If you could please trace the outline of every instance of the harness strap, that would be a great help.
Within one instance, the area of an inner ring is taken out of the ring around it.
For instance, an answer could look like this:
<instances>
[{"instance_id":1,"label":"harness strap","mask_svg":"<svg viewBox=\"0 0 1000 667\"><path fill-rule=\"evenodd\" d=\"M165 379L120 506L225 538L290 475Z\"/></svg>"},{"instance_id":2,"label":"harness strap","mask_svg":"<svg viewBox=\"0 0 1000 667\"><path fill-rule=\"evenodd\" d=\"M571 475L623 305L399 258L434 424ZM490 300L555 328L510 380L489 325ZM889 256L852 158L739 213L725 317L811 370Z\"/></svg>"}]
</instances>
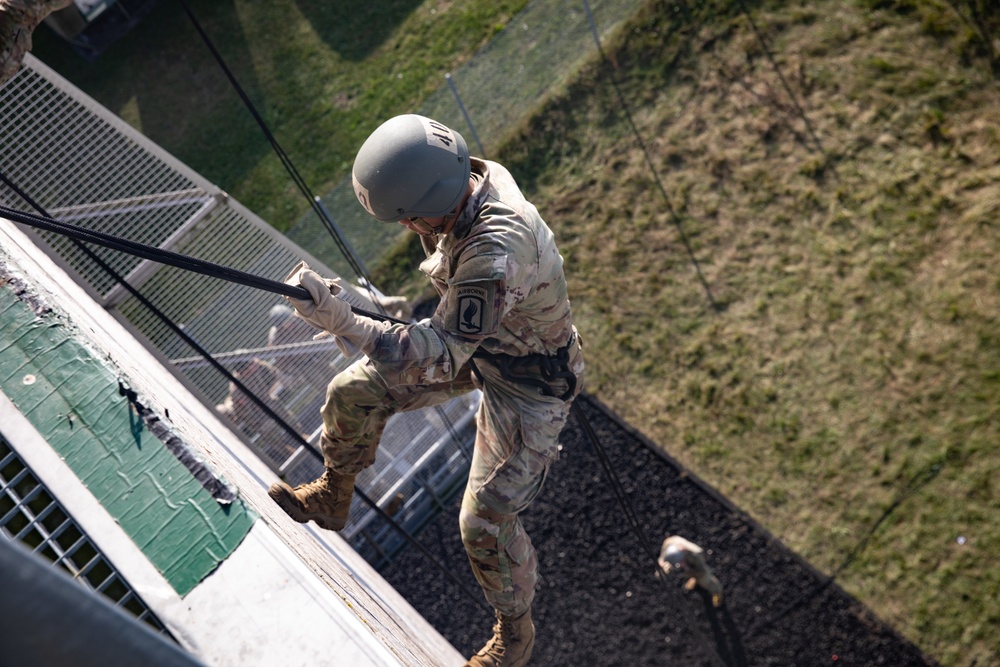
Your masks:
<instances>
[{"instance_id":1,"label":"harness strap","mask_svg":"<svg viewBox=\"0 0 1000 667\"><path fill-rule=\"evenodd\" d=\"M484 359L494 364L500 372L502 377L508 381L538 388L544 396L557 396L552 386L561 379L567 382L567 390L557 397L566 402L574 396L577 384L576 376L569 367L569 353L575 341L575 331L566 345L560 348L552 356L539 353L532 353L522 356L517 356L501 353L495 353L479 348L472 354L474 358Z\"/></svg>"}]
</instances>

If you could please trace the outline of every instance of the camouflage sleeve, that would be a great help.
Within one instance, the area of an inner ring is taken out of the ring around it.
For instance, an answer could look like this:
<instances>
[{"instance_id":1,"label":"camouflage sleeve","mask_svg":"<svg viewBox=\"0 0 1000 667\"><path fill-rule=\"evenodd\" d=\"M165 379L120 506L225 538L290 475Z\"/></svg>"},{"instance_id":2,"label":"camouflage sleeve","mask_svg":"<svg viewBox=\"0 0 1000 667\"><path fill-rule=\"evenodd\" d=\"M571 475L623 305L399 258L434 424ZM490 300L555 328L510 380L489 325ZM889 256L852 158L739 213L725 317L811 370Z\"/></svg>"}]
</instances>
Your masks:
<instances>
[{"instance_id":1,"label":"camouflage sleeve","mask_svg":"<svg viewBox=\"0 0 1000 667\"><path fill-rule=\"evenodd\" d=\"M497 333L503 314L506 290L507 254L501 247L491 244L482 244L470 248L463 252L453 276L449 281L449 287L435 316L444 330L455 336L479 340Z\"/></svg>"},{"instance_id":2,"label":"camouflage sleeve","mask_svg":"<svg viewBox=\"0 0 1000 667\"><path fill-rule=\"evenodd\" d=\"M476 350L481 340L497 332L503 315L506 287L505 275L506 257L502 250L492 245L482 245L465 250L433 317L414 324L393 326L380 335L377 347L370 357L377 365L382 376L390 386L405 384L426 384L448 381L454 378Z\"/></svg>"}]
</instances>

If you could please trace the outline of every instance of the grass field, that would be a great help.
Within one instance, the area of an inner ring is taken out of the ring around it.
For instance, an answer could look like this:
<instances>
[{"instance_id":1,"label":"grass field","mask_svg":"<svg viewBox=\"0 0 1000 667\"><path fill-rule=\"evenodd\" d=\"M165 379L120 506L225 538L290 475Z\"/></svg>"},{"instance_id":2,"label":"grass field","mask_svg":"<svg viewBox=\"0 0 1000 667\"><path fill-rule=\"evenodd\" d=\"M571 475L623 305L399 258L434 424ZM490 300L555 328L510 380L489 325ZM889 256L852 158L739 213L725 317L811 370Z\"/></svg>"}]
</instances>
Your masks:
<instances>
[{"instance_id":1,"label":"grass field","mask_svg":"<svg viewBox=\"0 0 1000 667\"><path fill-rule=\"evenodd\" d=\"M775 534L866 602L930 654L952 666L1000 661L1000 573L993 562L1000 543L995 517L1000 509L1000 280L996 269L1000 256L1000 92L987 60L971 56L969 29L947 5L930 3L876 9L849 3L778 3L755 14L755 23L781 67L782 82L745 15L720 2L684 18L657 2L616 49L617 77L651 157L654 174L630 134L607 68L595 68L533 120L502 157L523 180L559 235L589 362L588 389L768 526Z\"/></svg>"},{"instance_id":2,"label":"grass field","mask_svg":"<svg viewBox=\"0 0 1000 667\"><path fill-rule=\"evenodd\" d=\"M734 2L698 2L698 8L654 0L608 50L614 66L596 62L554 95L538 115L513 132L501 155L558 234L589 364L587 389L718 489L946 666L1000 662L1000 524L1000 273L1000 92L991 59L1000 49L969 10L989 3L853 1L751 3L753 25ZM207 27L241 26L224 52L278 128L279 137L318 190L346 173L354 147L381 117L406 110L439 84L436 70L464 60L524 3L377 3L353 24L304 2L197 4ZM193 166L273 221L293 221L301 209L277 162L240 113L230 91L193 35L184 37L179 14L165 7L97 68L53 62L60 47L38 40L43 59ZM624 114L620 90L648 151L642 151ZM366 20L381 26L374 33L355 29ZM384 286L416 293L414 284Z\"/></svg>"}]
</instances>

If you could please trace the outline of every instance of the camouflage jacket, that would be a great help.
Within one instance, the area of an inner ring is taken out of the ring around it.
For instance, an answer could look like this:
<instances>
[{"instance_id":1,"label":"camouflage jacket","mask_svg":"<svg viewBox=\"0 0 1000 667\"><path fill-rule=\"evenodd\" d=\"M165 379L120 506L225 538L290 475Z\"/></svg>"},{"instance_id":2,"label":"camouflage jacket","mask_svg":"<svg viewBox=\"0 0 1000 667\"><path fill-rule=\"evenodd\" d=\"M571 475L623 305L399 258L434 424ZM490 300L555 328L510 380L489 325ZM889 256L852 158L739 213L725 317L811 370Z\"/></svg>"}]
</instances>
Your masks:
<instances>
[{"instance_id":1,"label":"camouflage jacket","mask_svg":"<svg viewBox=\"0 0 1000 667\"><path fill-rule=\"evenodd\" d=\"M16 74L22 63L25 52L31 49L31 34L41 21L53 11L69 6L73 0L0 0L0 84Z\"/></svg>"},{"instance_id":2,"label":"camouflage jacket","mask_svg":"<svg viewBox=\"0 0 1000 667\"><path fill-rule=\"evenodd\" d=\"M472 177L476 184L451 233L435 237L421 237L428 256L419 268L429 276L442 299L433 317L413 324L387 326L367 352L389 386L404 384L431 384L454 379L480 345L485 351L520 356L532 353L552 354L571 340L574 332L562 260L552 234L534 206L524 198L509 172L498 163L472 158Z\"/></svg>"}]
</instances>

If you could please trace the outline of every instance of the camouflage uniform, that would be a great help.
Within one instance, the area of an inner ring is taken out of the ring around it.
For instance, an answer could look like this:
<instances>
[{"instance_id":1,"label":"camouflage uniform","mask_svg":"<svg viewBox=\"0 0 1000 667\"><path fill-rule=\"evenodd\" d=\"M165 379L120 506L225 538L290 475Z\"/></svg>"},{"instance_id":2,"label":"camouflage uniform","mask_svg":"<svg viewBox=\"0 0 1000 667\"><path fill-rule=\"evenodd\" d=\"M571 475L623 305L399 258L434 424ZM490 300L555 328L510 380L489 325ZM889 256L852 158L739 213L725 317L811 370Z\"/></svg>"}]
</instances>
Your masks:
<instances>
[{"instance_id":1,"label":"camouflage uniform","mask_svg":"<svg viewBox=\"0 0 1000 667\"><path fill-rule=\"evenodd\" d=\"M274 356L271 362L276 369L282 389L279 395L290 394L293 386L296 393L305 386L310 396L315 395L318 407L332 374L332 365L335 358L335 350L331 346L325 351L319 352L305 348L300 353L293 355ZM297 343L312 343L317 331L313 326L294 315L294 311L288 309L286 316L282 317L269 329L267 343L268 348Z\"/></svg>"},{"instance_id":2,"label":"camouflage uniform","mask_svg":"<svg viewBox=\"0 0 1000 667\"><path fill-rule=\"evenodd\" d=\"M537 559L529 538L517 516L539 493L549 466L557 457L557 438L568 417L570 402L557 398L570 386L562 379L553 388L556 396L546 396L537 388L504 379L494 361L471 357L477 349L520 357L535 353L550 355L567 346L578 393L585 366L572 319L562 263L551 232L533 205L524 199L508 170L496 163L472 159L472 176L475 186L451 233L435 237L421 237L429 257L420 265L443 299L432 318L408 325L384 325L379 335L364 350L368 358L357 362L331 381L323 410L324 428L322 443L327 465L342 474L355 474L374 462L379 439L387 419L396 412L434 405L479 386L484 395L477 415L477 435L468 484L463 498L460 519L462 538L476 577L490 603L500 612L516 615L530 607L537 580ZM482 382L473 373L470 362L478 369Z\"/></svg>"},{"instance_id":3,"label":"camouflage uniform","mask_svg":"<svg viewBox=\"0 0 1000 667\"><path fill-rule=\"evenodd\" d=\"M74 0L0 0L0 84L16 74L22 63L25 53L32 48L31 34L41 21L52 12L69 6Z\"/></svg>"},{"instance_id":4,"label":"camouflage uniform","mask_svg":"<svg viewBox=\"0 0 1000 667\"><path fill-rule=\"evenodd\" d=\"M278 458L290 456L299 446L300 442L259 409L256 403L232 382L230 382L228 395L221 404L215 406L219 412L226 415L251 439L259 438L259 446L270 445L277 449L271 454ZM242 369L234 373L235 377L255 396L282 418L285 423L302 433L303 429L298 420L274 394L274 390L278 386L279 374L274 365L260 359L254 359Z\"/></svg>"}]
</instances>

